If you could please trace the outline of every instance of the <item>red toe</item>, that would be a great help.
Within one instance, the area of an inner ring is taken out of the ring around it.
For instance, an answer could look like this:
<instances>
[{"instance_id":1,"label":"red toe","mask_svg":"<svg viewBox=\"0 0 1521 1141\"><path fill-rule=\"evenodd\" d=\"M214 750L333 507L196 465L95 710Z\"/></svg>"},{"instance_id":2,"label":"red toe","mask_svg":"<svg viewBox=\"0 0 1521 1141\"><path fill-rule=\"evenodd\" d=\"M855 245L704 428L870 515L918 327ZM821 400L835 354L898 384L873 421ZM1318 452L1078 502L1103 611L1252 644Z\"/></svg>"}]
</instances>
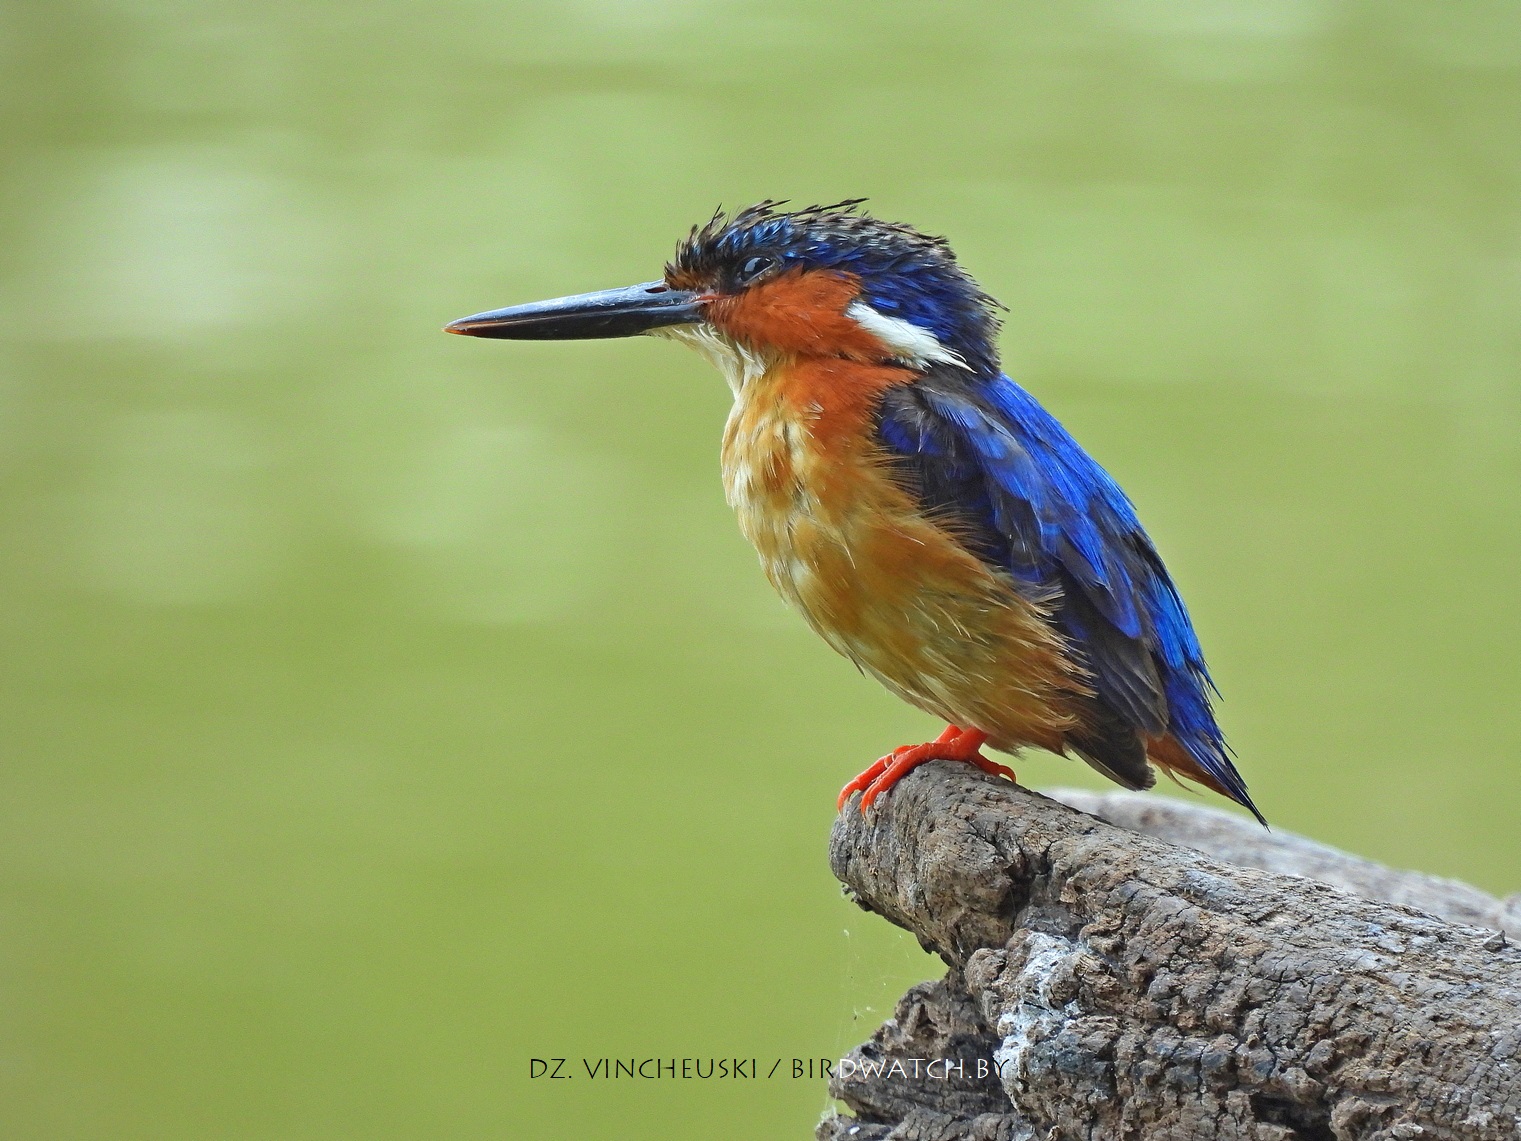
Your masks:
<instances>
[{"instance_id":1,"label":"red toe","mask_svg":"<svg viewBox=\"0 0 1521 1141\"><path fill-rule=\"evenodd\" d=\"M851 795L871 785L882 773L893 758L894 754L879 759L845 785L840 792L837 802L837 811L843 807Z\"/></svg>"},{"instance_id":2,"label":"red toe","mask_svg":"<svg viewBox=\"0 0 1521 1141\"><path fill-rule=\"evenodd\" d=\"M979 750L987 739L987 734L975 729L963 729L951 724L935 741L919 745L900 747L878 761L844 787L839 797L837 808L842 808L854 792L864 790L859 809L864 813L876 799L889 790L906 774L927 761L939 759L962 761L992 775L1015 779L1014 771L982 756Z\"/></svg>"},{"instance_id":3,"label":"red toe","mask_svg":"<svg viewBox=\"0 0 1521 1141\"><path fill-rule=\"evenodd\" d=\"M968 762L987 774L997 777L1004 777L1013 782L1017 782L1016 773L1010 768L980 755L968 758Z\"/></svg>"},{"instance_id":4,"label":"red toe","mask_svg":"<svg viewBox=\"0 0 1521 1141\"><path fill-rule=\"evenodd\" d=\"M923 745L915 746L906 745L897 747L890 753L880 758L843 787L837 799L837 811L843 807L851 795L858 791L868 788L878 780L887 768L903 755L913 750L928 747ZM945 744L954 740L963 731L957 726L949 724L933 744Z\"/></svg>"}]
</instances>

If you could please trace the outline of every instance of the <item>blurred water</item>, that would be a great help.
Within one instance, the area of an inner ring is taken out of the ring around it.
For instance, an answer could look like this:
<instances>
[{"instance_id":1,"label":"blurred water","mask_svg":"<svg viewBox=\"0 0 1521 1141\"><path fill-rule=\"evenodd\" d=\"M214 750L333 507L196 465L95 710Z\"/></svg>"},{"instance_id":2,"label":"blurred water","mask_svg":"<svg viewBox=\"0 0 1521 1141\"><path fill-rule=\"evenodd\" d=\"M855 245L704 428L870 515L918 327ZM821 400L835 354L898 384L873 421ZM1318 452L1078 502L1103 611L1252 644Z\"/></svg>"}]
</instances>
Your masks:
<instances>
[{"instance_id":1,"label":"blurred water","mask_svg":"<svg viewBox=\"0 0 1521 1141\"><path fill-rule=\"evenodd\" d=\"M833 1056L868 1034L906 984L937 971L910 941L840 901L822 856L835 791L866 759L937 728L858 677L772 599L720 500L714 452L727 394L703 363L665 344L500 345L439 336L443 321L493 305L649 279L681 233L720 203L872 195L875 210L950 235L969 266L1009 307L1005 359L1129 488L1188 596L1226 698L1223 717L1260 804L1276 823L1373 856L1512 891L1521 885L1516 567L1521 550L1521 17L1514 5L1214 0L848 6L671 3L274 5L64 0L0 11L0 564L5 762L0 779L0 1134L20 1139L618 1136L804 1136L825 1103L818 1081L531 1083L530 1056ZM1031 784L1089 781L1077 765L1032 755L1019 768Z\"/></svg>"}]
</instances>

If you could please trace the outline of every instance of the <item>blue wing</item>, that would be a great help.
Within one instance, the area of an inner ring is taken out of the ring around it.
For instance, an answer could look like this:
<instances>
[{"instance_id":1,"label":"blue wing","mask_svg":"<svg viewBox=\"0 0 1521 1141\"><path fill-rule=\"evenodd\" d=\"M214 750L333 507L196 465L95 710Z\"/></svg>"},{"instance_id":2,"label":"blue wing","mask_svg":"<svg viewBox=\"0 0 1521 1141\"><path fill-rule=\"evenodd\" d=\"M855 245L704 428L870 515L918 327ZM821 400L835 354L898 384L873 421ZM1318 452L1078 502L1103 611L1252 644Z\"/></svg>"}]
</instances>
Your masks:
<instances>
[{"instance_id":1,"label":"blue wing","mask_svg":"<svg viewBox=\"0 0 1521 1141\"><path fill-rule=\"evenodd\" d=\"M1143 788L1153 780L1146 758L1147 740L1169 736L1233 799L1252 808L1244 783L1233 766L1209 702L1213 686L1185 606L1126 495L1044 408L1008 377L974 379L959 370L936 369L918 381L889 391L880 408L879 437L899 473L924 506L988 563L1006 571L1029 596L1049 602L1053 621L1090 677L1096 695L1084 733L1072 738L1079 753L1123 784Z\"/></svg>"}]
</instances>

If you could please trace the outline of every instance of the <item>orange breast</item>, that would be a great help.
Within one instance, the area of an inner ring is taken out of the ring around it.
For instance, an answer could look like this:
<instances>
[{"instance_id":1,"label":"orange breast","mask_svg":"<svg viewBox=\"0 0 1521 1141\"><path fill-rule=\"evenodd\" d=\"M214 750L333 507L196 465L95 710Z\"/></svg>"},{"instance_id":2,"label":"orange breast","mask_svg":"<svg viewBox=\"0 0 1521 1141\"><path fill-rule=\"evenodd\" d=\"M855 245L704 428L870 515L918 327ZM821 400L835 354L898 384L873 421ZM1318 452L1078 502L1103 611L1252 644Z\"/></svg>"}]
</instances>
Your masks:
<instances>
[{"instance_id":1,"label":"orange breast","mask_svg":"<svg viewBox=\"0 0 1521 1141\"><path fill-rule=\"evenodd\" d=\"M886 388L913 380L904 369L837 359L815 358L780 362L740 390L723 439L723 470L727 495L772 584L832 646L908 701L951 723L984 730L998 749L1032 744L1059 749L1063 733L1073 725L1069 698L1084 689L1063 653L1062 643L1037 607L917 509L912 497L894 482L873 437L875 403Z\"/></svg>"}]
</instances>

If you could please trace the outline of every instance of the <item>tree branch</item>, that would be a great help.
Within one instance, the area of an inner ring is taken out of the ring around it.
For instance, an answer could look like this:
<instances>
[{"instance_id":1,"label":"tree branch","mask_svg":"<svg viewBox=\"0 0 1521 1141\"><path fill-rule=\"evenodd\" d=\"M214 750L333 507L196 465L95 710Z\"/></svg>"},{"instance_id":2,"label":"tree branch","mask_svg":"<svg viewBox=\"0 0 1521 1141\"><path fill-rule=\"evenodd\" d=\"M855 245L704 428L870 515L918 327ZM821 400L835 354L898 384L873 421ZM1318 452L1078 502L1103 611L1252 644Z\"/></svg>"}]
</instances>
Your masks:
<instances>
[{"instance_id":1,"label":"tree branch","mask_svg":"<svg viewBox=\"0 0 1521 1141\"><path fill-rule=\"evenodd\" d=\"M1025 1138L1308 1139L1521 1138L1521 953L1501 931L1517 931L1517 896L1505 905L1466 885L1381 867L1296 837L1268 834L1216 811L1130 795L1061 794L1113 823L961 766L939 761L912 772L863 819L853 801L836 821L830 849L833 869L860 905L913 932L951 967L946 979L910 989L890 1022L845 1061L830 1088L856 1115L832 1117L819 1126L819 1138L846 1141L1013 1141Z\"/></svg>"}]
</instances>

